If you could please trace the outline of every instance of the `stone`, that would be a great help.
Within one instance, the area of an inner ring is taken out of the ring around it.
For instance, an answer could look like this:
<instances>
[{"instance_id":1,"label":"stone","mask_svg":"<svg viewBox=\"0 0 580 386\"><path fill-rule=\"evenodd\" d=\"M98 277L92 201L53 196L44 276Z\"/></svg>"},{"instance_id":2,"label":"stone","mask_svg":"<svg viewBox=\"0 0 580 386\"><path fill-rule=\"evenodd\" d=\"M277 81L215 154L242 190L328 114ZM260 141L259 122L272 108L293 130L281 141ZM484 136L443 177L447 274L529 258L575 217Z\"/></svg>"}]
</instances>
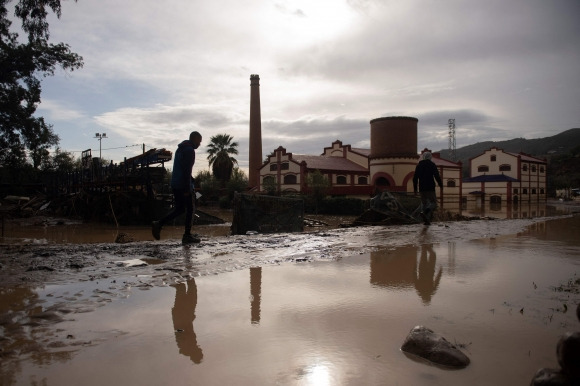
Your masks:
<instances>
[{"instance_id":1,"label":"stone","mask_svg":"<svg viewBox=\"0 0 580 386\"><path fill-rule=\"evenodd\" d=\"M435 364L447 367L456 368L464 368L470 364L470 359L461 351L442 336L423 326L416 326L410 332L401 348L403 352L415 355Z\"/></svg>"},{"instance_id":2,"label":"stone","mask_svg":"<svg viewBox=\"0 0 580 386\"><path fill-rule=\"evenodd\" d=\"M530 386L567 386L571 384L567 376L557 369L552 369L544 368L537 371L535 375L530 384Z\"/></svg>"},{"instance_id":3,"label":"stone","mask_svg":"<svg viewBox=\"0 0 580 386\"><path fill-rule=\"evenodd\" d=\"M567 332L559 339L557 346L557 356L558 362L562 368L562 372L570 376L571 378L580 380L580 332Z\"/></svg>"}]
</instances>

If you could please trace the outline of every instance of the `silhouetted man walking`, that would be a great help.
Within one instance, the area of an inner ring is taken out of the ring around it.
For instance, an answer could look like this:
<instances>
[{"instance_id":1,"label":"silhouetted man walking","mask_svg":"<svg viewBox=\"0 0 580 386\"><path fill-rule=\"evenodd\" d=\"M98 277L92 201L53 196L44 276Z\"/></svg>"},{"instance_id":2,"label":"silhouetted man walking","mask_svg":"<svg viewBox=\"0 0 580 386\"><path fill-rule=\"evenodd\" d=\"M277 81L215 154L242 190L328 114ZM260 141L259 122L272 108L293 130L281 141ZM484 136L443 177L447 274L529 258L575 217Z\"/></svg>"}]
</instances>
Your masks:
<instances>
[{"instance_id":1,"label":"silhouetted man walking","mask_svg":"<svg viewBox=\"0 0 580 386\"><path fill-rule=\"evenodd\" d=\"M202 136L199 132L195 131L190 133L189 139L180 143L175 153L172 173L171 186L173 190L174 200L174 205L173 209L158 221L153 221L152 226L152 232L153 236L156 240L160 240L160 233L163 225L173 220L185 211L186 215L185 222L185 231L182 240L182 244L199 243L200 239L191 234L191 231L194 205L193 201L194 188L192 175L192 171L195 160L195 151L199 146L202 140Z\"/></svg>"},{"instance_id":2,"label":"silhouetted man walking","mask_svg":"<svg viewBox=\"0 0 580 386\"><path fill-rule=\"evenodd\" d=\"M420 213L425 225L429 225L431 221L434 212L437 207L437 202L435 188L435 181L441 188L443 184L440 175L436 166L431 160L433 155L429 152L424 152L421 159L417 165L414 173L413 180L414 193L417 194L417 182L419 185L419 191L421 198L421 213Z\"/></svg>"}]
</instances>

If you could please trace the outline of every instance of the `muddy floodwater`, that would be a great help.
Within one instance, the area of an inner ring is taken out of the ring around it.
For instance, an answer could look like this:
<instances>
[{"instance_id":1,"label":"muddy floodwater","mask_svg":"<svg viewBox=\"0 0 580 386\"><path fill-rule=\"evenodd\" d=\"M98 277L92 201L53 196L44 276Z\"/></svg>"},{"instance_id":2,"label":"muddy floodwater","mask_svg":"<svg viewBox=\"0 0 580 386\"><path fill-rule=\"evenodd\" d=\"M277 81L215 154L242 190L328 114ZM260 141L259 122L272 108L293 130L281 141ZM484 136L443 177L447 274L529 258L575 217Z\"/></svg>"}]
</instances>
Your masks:
<instances>
[{"instance_id":1,"label":"muddy floodwater","mask_svg":"<svg viewBox=\"0 0 580 386\"><path fill-rule=\"evenodd\" d=\"M543 218L435 223L431 226L415 225L324 229L295 234L229 236L218 225L203 231L201 244L181 247L179 228L164 230L161 241L153 241L147 228L124 231L137 241L121 244L113 242L119 230L95 231L112 233L108 242L102 238L80 244L55 241L55 237L33 237L26 242L6 242L0 245L0 359L0 385L510 385L528 384L539 367L557 368L556 343L563 332L580 330L574 311L580 302L580 215L565 215ZM423 324L459 347L472 361L464 370L449 370L408 357L399 349L411 329ZM47 224L44 235L61 228Z\"/></svg>"}]
</instances>

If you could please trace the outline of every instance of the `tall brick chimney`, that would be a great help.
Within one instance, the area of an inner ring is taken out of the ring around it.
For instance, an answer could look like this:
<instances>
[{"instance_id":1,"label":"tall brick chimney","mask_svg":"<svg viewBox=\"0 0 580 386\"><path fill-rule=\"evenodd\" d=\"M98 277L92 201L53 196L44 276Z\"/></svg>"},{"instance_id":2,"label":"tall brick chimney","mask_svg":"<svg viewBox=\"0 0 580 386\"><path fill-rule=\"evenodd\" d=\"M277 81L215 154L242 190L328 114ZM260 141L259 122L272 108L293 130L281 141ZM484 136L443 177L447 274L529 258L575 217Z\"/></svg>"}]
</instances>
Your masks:
<instances>
[{"instance_id":1,"label":"tall brick chimney","mask_svg":"<svg viewBox=\"0 0 580 386\"><path fill-rule=\"evenodd\" d=\"M259 186L259 170L262 164L262 150L261 127L260 92L259 94L259 75L255 74L250 75L251 87L250 113L249 130L249 189L254 188Z\"/></svg>"}]
</instances>

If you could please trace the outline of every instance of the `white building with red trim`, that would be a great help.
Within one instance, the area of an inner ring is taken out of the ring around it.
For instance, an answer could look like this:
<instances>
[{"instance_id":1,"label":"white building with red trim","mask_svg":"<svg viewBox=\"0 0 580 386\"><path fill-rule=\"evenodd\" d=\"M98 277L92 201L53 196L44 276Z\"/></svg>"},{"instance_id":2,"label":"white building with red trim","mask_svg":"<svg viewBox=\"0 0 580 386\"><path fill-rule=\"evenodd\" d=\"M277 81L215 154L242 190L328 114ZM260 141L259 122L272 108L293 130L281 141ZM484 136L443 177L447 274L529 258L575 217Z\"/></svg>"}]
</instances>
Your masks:
<instances>
[{"instance_id":1,"label":"white building with red trim","mask_svg":"<svg viewBox=\"0 0 580 386\"><path fill-rule=\"evenodd\" d=\"M479 205L483 205L487 202L493 204L517 204L521 202L545 202L547 198L547 161L532 156L521 152L515 153L493 147L478 156L470 159L470 178L463 179L463 202L475 202Z\"/></svg>"}]
</instances>

